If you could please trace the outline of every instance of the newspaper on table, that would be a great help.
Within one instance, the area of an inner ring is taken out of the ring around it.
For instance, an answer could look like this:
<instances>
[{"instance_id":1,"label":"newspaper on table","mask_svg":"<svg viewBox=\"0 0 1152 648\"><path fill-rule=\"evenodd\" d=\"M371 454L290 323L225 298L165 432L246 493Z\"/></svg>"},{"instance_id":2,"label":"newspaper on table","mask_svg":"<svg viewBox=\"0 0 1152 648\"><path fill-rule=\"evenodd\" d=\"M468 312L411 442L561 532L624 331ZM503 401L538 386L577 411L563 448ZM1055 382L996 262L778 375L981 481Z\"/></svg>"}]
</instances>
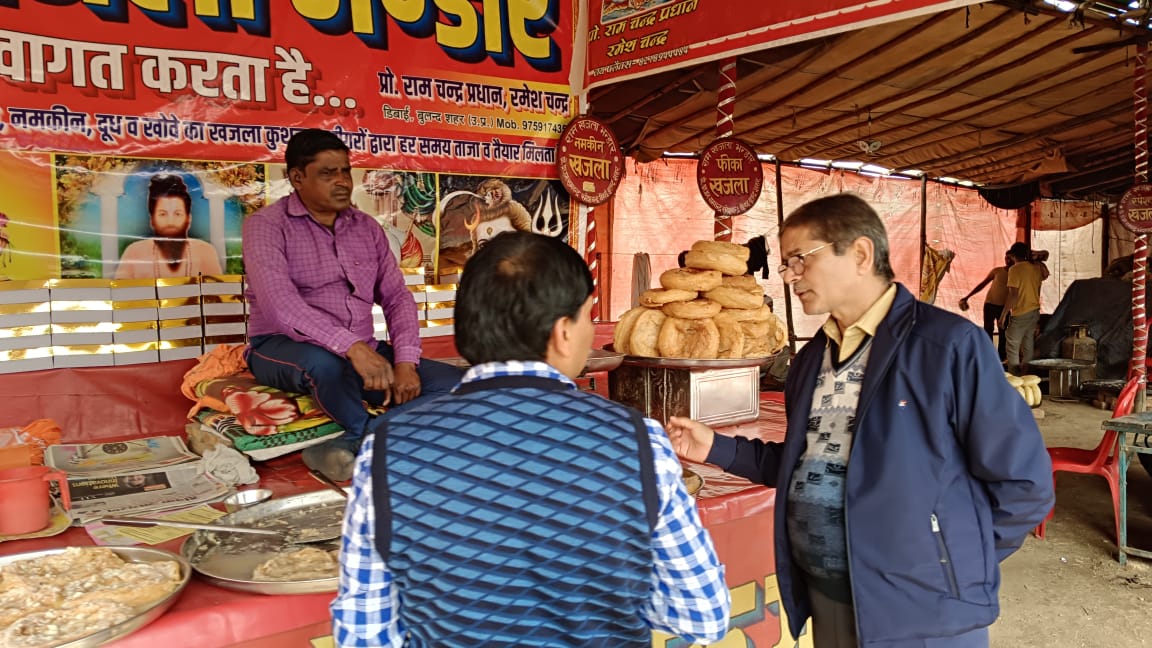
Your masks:
<instances>
[{"instance_id":1,"label":"newspaper on table","mask_svg":"<svg viewBox=\"0 0 1152 648\"><path fill-rule=\"evenodd\" d=\"M203 472L200 457L189 451L180 437L151 437L132 441L92 444L66 444L49 446L45 455L45 463L66 473L72 503L71 516L83 525L109 515L131 516L189 506L219 499L229 492L229 487Z\"/></svg>"},{"instance_id":2,"label":"newspaper on table","mask_svg":"<svg viewBox=\"0 0 1152 648\"><path fill-rule=\"evenodd\" d=\"M117 475L133 473L199 460L199 456L189 450L181 438L172 436L159 436L119 442L84 444L61 444L48 446L45 453L45 463L72 476L87 475Z\"/></svg>"}]
</instances>

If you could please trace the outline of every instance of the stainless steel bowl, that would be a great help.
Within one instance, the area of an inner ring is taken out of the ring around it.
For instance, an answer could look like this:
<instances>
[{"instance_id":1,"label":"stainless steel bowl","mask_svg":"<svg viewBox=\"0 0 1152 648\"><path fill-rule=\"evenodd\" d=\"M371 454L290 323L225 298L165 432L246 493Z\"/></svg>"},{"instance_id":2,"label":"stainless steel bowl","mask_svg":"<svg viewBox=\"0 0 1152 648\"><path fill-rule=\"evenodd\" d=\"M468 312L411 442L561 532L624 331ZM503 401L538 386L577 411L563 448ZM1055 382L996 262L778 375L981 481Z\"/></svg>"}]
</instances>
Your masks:
<instances>
[{"instance_id":1,"label":"stainless steel bowl","mask_svg":"<svg viewBox=\"0 0 1152 648\"><path fill-rule=\"evenodd\" d=\"M95 648L122 638L143 627L160 617L174 604L190 580L192 571L190 564L184 557L164 550L144 547L108 547L126 562L135 563L155 562L168 560L177 562L180 566L181 581L176 589L168 595L126 621L60 645L55 648ZM0 557L0 568L20 560L32 559L63 552L66 548L60 548L12 555Z\"/></svg>"},{"instance_id":2,"label":"stainless steel bowl","mask_svg":"<svg viewBox=\"0 0 1152 648\"><path fill-rule=\"evenodd\" d=\"M695 497L700 490L704 487L705 482L702 476L693 470L686 467L682 467L682 477L689 495Z\"/></svg>"},{"instance_id":3,"label":"stainless steel bowl","mask_svg":"<svg viewBox=\"0 0 1152 648\"><path fill-rule=\"evenodd\" d=\"M272 498L273 493L270 489L257 488L237 491L223 500L223 504L228 512L235 512L266 501Z\"/></svg>"}]
</instances>

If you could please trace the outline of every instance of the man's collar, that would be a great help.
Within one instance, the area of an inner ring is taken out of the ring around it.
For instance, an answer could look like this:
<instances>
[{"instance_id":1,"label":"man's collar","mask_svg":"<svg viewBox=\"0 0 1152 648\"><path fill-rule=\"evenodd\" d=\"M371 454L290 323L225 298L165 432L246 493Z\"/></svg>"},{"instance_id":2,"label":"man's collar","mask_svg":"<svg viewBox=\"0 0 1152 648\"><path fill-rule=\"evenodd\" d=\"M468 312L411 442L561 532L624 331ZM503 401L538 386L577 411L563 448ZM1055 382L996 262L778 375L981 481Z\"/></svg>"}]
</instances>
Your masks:
<instances>
[{"instance_id":1,"label":"man's collar","mask_svg":"<svg viewBox=\"0 0 1152 648\"><path fill-rule=\"evenodd\" d=\"M469 368L461 380L461 384L502 376L535 376L555 379L576 387L575 383L561 372L545 362L539 361L511 361L507 362L493 362L480 364Z\"/></svg>"},{"instance_id":2,"label":"man's collar","mask_svg":"<svg viewBox=\"0 0 1152 648\"><path fill-rule=\"evenodd\" d=\"M287 198L286 214L292 217L310 217L311 215L308 209L304 204L295 190ZM350 214L350 207L337 212L336 218Z\"/></svg>"},{"instance_id":3,"label":"man's collar","mask_svg":"<svg viewBox=\"0 0 1152 648\"><path fill-rule=\"evenodd\" d=\"M852 328L857 328L870 336L875 336L878 327L890 310L895 300L897 292L896 284L892 283L857 321L844 327L845 331ZM829 317L823 326L824 333L832 340L839 343L843 340L837 322L833 317Z\"/></svg>"}]
</instances>

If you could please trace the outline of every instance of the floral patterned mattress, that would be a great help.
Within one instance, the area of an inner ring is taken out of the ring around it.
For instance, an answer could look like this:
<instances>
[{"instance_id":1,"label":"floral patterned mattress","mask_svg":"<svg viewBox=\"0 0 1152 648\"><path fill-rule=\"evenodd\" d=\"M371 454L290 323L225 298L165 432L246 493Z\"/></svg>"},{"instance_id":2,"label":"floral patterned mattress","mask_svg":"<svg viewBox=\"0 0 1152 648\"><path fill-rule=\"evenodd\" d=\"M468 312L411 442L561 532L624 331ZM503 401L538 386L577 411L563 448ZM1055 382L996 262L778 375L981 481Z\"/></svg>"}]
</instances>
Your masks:
<instances>
[{"instance_id":1,"label":"floral patterned mattress","mask_svg":"<svg viewBox=\"0 0 1152 648\"><path fill-rule=\"evenodd\" d=\"M228 410L201 409L195 416L205 430L221 437L238 450L257 460L266 460L319 443L342 433L343 429L320 410L310 396L286 392L258 384L249 373L201 381L196 386L196 395L210 402L223 403Z\"/></svg>"}]
</instances>

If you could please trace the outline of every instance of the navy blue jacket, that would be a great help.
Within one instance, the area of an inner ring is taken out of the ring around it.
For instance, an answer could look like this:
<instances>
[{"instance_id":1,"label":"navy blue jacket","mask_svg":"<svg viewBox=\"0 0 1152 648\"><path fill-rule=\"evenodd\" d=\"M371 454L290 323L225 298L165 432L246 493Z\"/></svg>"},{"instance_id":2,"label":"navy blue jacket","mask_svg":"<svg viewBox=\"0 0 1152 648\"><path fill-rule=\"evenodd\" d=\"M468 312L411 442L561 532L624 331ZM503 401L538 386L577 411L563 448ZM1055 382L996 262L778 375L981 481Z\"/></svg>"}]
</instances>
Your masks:
<instances>
[{"instance_id":1,"label":"navy blue jacket","mask_svg":"<svg viewBox=\"0 0 1152 648\"><path fill-rule=\"evenodd\" d=\"M1019 548L1028 533L1047 515L1054 501L1051 461L1029 407L1005 379L997 354L983 330L963 318L918 301L900 284L896 299L873 339L857 414L857 427L847 469L845 509L850 572L860 645L895 645L914 638L946 637L989 625L998 617L999 562ZM785 487L806 446L806 426L813 393L828 340L822 331L799 352L789 371L785 392L789 426L782 444L718 436L707 461L764 485ZM793 637L798 636L811 612L803 574L794 567L786 528L787 502L780 489L775 507L775 556L779 586Z\"/></svg>"}]
</instances>

